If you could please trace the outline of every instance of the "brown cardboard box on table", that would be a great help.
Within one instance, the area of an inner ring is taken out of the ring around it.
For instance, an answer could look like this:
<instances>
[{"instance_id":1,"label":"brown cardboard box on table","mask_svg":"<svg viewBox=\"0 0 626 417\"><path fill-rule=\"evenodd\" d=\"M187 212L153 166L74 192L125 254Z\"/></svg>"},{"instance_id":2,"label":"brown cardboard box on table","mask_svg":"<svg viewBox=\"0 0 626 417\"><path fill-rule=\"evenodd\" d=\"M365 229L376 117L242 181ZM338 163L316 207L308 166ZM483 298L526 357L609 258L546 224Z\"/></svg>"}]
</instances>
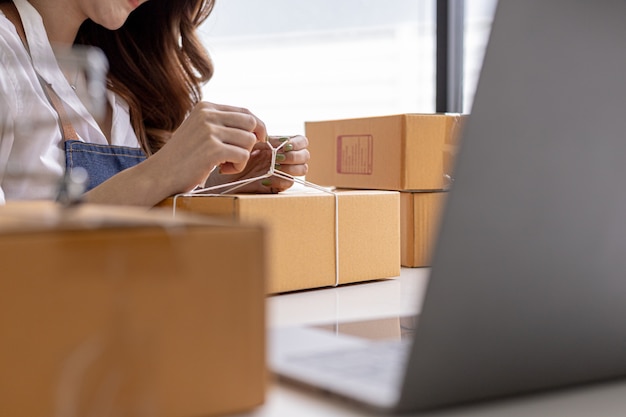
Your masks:
<instances>
[{"instance_id":1,"label":"brown cardboard box on table","mask_svg":"<svg viewBox=\"0 0 626 417\"><path fill-rule=\"evenodd\" d=\"M170 212L162 213L89 206L61 209L52 203L11 203L0 208L0 335L0 416L115 415L185 417L226 414L246 410L263 402L266 381L264 304L265 300L264 233L260 227L213 222L183 216L173 220Z\"/></svg>"},{"instance_id":2,"label":"brown cardboard box on table","mask_svg":"<svg viewBox=\"0 0 626 417\"><path fill-rule=\"evenodd\" d=\"M447 195L446 191L442 192L400 192L401 216L401 265L407 267L421 267L430 266L439 228L440 219Z\"/></svg>"},{"instance_id":3,"label":"brown cardboard box on table","mask_svg":"<svg viewBox=\"0 0 626 417\"><path fill-rule=\"evenodd\" d=\"M400 272L399 193L391 191L373 191L353 190L337 192L337 202L333 195L318 191L295 190L273 195L243 194L212 196L203 195L179 196L176 200L176 212L187 211L238 220L244 223L261 223L267 227L268 293L278 293L331 286L335 284L336 277L335 212L335 201L338 208L338 250L339 268L338 279L341 284L396 277ZM173 207L174 201L170 198L161 203L162 207Z\"/></svg>"},{"instance_id":4,"label":"brown cardboard box on table","mask_svg":"<svg viewBox=\"0 0 626 417\"><path fill-rule=\"evenodd\" d=\"M311 158L307 175L307 180L320 185L347 188L393 190L443 190L449 188L459 133L466 116L457 114L401 114L389 116L312 122L305 123Z\"/></svg>"}]
</instances>

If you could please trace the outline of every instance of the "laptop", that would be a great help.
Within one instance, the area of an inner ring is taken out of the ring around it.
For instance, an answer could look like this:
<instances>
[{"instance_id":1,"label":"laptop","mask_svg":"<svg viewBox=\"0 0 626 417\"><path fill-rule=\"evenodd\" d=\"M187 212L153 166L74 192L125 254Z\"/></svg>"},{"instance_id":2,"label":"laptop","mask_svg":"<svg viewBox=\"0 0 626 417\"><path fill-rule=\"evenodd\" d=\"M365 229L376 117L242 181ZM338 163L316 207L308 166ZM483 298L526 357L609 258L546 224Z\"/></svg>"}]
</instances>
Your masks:
<instances>
[{"instance_id":1,"label":"laptop","mask_svg":"<svg viewBox=\"0 0 626 417\"><path fill-rule=\"evenodd\" d=\"M626 48L621 40L626 39L626 3L622 0L577 1L565 0L499 0L472 111L462 139L455 172L455 182L447 201L427 290L412 339L398 347L351 338L342 339L306 328L278 328L272 335L270 366L277 375L347 397L366 405L395 412L424 410L623 377L626 373L626 109ZM377 378L342 376L318 365L340 355L338 363L381 348L391 351L389 359L381 355L369 363L401 364L396 376L382 378L379 387L366 387ZM322 352L312 352L311 346L319 346Z\"/></svg>"}]
</instances>

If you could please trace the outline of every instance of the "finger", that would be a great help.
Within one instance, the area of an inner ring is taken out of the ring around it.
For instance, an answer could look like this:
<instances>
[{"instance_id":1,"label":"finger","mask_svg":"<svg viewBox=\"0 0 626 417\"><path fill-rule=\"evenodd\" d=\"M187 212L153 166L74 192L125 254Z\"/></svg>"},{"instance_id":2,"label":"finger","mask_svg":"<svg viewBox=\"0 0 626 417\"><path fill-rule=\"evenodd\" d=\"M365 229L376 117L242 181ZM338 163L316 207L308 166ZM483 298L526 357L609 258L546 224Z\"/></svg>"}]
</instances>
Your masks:
<instances>
[{"instance_id":1,"label":"finger","mask_svg":"<svg viewBox=\"0 0 626 417\"><path fill-rule=\"evenodd\" d=\"M308 140L305 136L299 135L294 136L269 136L268 140L270 144L273 148L280 148L280 150L285 151L299 150L304 149L308 147Z\"/></svg>"},{"instance_id":2,"label":"finger","mask_svg":"<svg viewBox=\"0 0 626 417\"><path fill-rule=\"evenodd\" d=\"M264 142L256 142L253 147L253 150L257 151L269 152L267 153L271 154L271 150L270 146L267 142L263 141Z\"/></svg>"},{"instance_id":3,"label":"finger","mask_svg":"<svg viewBox=\"0 0 626 417\"><path fill-rule=\"evenodd\" d=\"M292 151L281 153L282 152L277 153L276 158L276 162L282 165L287 165L306 164L310 159L310 154L307 148L299 151Z\"/></svg>"},{"instance_id":4,"label":"finger","mask_svg":"<svg viewBox=\"0 0 626 417\"><path fill-rule=\"evenodd\" d=\"M201 103L203 107L209 109L213 109L228 112L243 113L248 114L252 114L252 112L246 108L242 107L235 106L215 103L207 102L205 101Z\"/></svg>"},{"instance_id":5,"label":"finger","mask_svg":"<svg viewBox=\"0 0 626 417\"><path fill-rule=\"evenodd\" d=\"M212 110L221 113L228 114L232 117L227 117L226 120L229 120L223 125L230 127L242 128L255 134L257 141L263 142L267 136L266 124L249 110L245 108L219 104L204 102L204 108L208 111ZM237 115L246 116L243 118L235 117ZM239 123L243 122L246 127L242 127Z\"/></svg>"},{"instance_id":6,"label":"finger","mask_svg":"<svg viewBox=\"0 0 626 417\"><path fill-rule=\"evenodd\" d=\"M272 148L277 148L286 142L289 142L292 137L293 136L279 136L273 135L267 137L267 141Z\"/></svg>"},{"instance_id":7,"label":"finger","mask_svg":"<svg viewBox=\"0 0 626 417\"><path fill-rule=\"evenodd\" d=\"M277 177L272 177L265 179L260 182L262 187L260 192L273 193L277 193L286 190L292 186L294 182L292 181Z\"/></svg>"},{"instance_id":8,"label":"finger","mask_svg":"<svg viewBox=\"0 0 626 417\"><path fill-rule=\"evenodd\" d=\"M241 147L225 144L218 156L221 160L220 164L220 172L224 174L232 174L240 172L244 169L250 157L250 153Z\"/></svg>"},{"instance_id":9,"label":"finger","mask_svg":"<svg viewBox=\"0 0 626 417\"><path fill-rule=\"evenodd\" d=\"M267 130L264 122L257 117L253 115L255 118L257 123L255 128L253 132L256 136L258 142L265 142L267 135Z\"/></svg>"},{"instance_id":10,"label":"finger","mask_svg":"<svg viewBox=\"0 0 626 417\"><path fill-rule=\"evenodd\" d=\"M215 138L225 144L239 147L251 152L257 142L256 136L253 133L239 129L226 127L215 128Z\"/></svg>"},{"instance_id":11,"label":"finger","mask_svg":"<svg viewBox=\"0 0 626 417\"><path fill-rule=\"evenodd\" d=\"M294 150L299 150L308 148L309 144L308 138L306 136L299 135L292 137L290 140L291 143L294 144Z\"/></svg>"},{"instance_id":12,"label":"finger","mask_svg":"<svg viewBox=\"0 0 626 417\"><path fill-rule=\"evenodd\" d=\"M254 132L257 126L257 119L252 115L244 113L223 111L211 109L204 112L207 123L227 127L239 129L249 132Z\"/></svg>"},{"instance_id":13,"label":"finger","mask_svg":"<svg viewBox=\"0 0 626 417\"><path fill-rule=\"evenodd\" d=\"M308 171L308 164L289 165L279 164L276 167L278 170L295 177L300 176L305 176Z\"/></svg>"}]
</instances>

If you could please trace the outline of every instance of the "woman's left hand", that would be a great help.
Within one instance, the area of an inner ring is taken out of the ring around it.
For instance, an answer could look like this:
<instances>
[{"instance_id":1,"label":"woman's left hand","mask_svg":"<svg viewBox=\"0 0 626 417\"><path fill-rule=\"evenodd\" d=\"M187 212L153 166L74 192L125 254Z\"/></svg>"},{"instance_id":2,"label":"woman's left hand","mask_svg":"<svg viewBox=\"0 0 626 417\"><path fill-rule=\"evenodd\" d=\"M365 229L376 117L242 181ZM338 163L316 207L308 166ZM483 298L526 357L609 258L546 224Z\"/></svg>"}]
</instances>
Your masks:
<instances>
[{"instance_id":1,"label":"woman's left hand","mask_svg":"<svg viewBox=\"0 0 626 417\"><path fill-rule=\"evenodd\" d=\"M211 174L206 183L206 187L213 187L218 185L231 183L242 180L258 177L268 173L272 159L272 151L270 147L277 148L282 145L277 153L275 169L295 177L303 176L307 173L310 156L308 149L308 141L305 136L299 135L296 136L268 136L268 142L260 142L255 145L245 168L240 173L227 175L219 173L217 169ZM275 176L271 176L236 189L236 192L245 193L277 193L288 189L293 185L293 181Z\"/></svg>"}]
</instances>

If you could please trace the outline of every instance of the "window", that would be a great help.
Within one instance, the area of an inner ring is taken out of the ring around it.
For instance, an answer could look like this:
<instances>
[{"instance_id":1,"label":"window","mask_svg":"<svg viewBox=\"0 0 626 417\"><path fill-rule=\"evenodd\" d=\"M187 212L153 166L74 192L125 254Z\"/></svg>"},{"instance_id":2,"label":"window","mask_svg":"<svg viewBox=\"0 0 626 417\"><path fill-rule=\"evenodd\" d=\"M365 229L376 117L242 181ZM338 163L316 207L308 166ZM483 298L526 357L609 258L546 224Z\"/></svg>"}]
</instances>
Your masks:
<instances>
[{"instance_id":1,"label":"window","mask_svg":"<svg viewBox=\"0 0 626 417\"><path fill-rule=\"evenodd\" d=\"M269 0L262 2L251 0L217 0L213 13L201 29L201 35L214 61L216 74L203 90L205 100L248 108L265 121L271 134L304 134L304 122L308 121L417 112L435 112L436 0L314 0ZM464 111L469 113L496 0L470 0L465 5Z\"/></svg>"},{"instance_id":2,"label":"window","mask_svg":"<svg viewBox=\"0 0 626 417\"><path fill-rule=\"evenodd\" d=\"M471 0L465 2L464 55L463 113L470 113L476 87L490 31L497 0Z\"/></svg>"},{"instance_id":3,"label":"window","mask_svg":"<svg viewBox=\"0 0 626 417\"><path fill-rule=\"evenodd\" d=\"M251 0L217 1L215 10L200 32L214 61L216 70L214 77L204 88L204 97L208 101L247 107L264 120L271 134L289 134L304 133L304 122L308 121L412 112L434 112L435 30L435 0L388 0L383 2L370 0L270 0L262 2Z\"/></svg>"}]
</instances>

